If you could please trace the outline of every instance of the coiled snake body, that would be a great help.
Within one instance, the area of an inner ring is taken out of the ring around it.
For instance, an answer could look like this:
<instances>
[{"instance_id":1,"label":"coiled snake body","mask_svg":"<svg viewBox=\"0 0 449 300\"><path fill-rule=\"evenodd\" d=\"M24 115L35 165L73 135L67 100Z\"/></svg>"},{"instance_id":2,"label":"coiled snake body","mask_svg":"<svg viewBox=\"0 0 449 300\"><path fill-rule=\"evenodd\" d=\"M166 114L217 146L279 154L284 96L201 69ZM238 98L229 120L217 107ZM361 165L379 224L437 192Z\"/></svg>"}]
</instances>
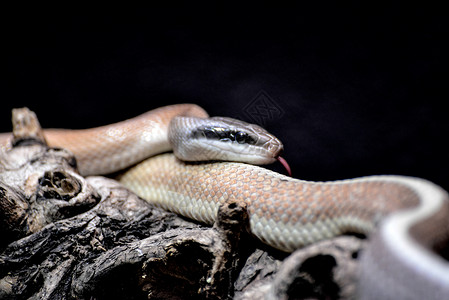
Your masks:
<instances>
[{"instance_id":1,"label":"coiled snake body","mask_svg":"<svg viewBox=\"0 0 449 300\"><path fill-rule=\"evenodd\" d=\"M399 176L374 176L348 180L328 182L308 182L282 175L254 165L235 162L189 163L182 160L189 155L201 155L191 160L205 160L200 156L212 152L226 152L228 146L232 144L243 146L237 152L247 161L260 164L272 162L282 148L276 139L256 126L234 130L238 125L221 118L215 120L218 124L227 123L232 128L224 133L209 123L198 123L194 117L206 118L207 114L196 105L184 104L163 107L126 121L98 128L74 131L62 130L46 130L45 134L49 145L70 149L77 158L82 175L110 173L138 163L121 175L120 181L143 198L164 208L204 223L210 224L214 222L219 204L229 199L246 203L250 219L251 232L262 241L276 248L289 252L308 244L347 232L369 233L378 227L370 240L370 245L363 254L360 282L360 297L366 299L449 299L449 263L433 251L447 241L449 236L449 204L447 192L432 183L422 179ZM199 137L214 146L205 152L193 145L189 151L173 149L179 160L171 153L162 153L172 150L172 143L186 138L169 130L170 121L177 116L186 116L177 124L188 128L188 138ZM256 158L250 153L246 153L244 146L257 147L256 152L265 158ZM234 157L226 157L230 160L240 160ZM206 137L212 131L214 137Z\"/></svg>"}]
</instances>

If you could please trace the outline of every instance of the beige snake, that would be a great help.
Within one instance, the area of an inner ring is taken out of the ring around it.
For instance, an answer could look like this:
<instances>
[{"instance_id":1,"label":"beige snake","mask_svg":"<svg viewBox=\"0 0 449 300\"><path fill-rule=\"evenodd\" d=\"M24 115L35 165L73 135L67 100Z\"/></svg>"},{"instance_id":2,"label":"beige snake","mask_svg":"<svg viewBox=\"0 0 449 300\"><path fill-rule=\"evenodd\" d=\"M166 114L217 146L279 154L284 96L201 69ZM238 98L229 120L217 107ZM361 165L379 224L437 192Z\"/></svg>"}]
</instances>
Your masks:
<instances>
[{"instance_id":1,"label":"beige snake","mask_svg":"<svg viewBox=\"0 0 449 300\"><path fill-rule=\"evenodd\" d=\"M360 297L364 299L449 299L449 263L433 251L447 242L449 234L449 210L448 193L432 183L422 179L398 176L375 176L334 182L308 182L289 177L249 164L229 162L201 163L187 163L177 159L172 153L158 154L172 150L168 138L168 125L171 119L179 115L205 118L207 114L196 105L183 104L160 108L126 121L98 128L83 130L46 130L45 134L49 145L67 148L76 155L81 173L85 175L110 173L141 162L129 169L120 178L121 182L142 197L166 209L207 224L214 222L219 204L229 199L246 203L250 219L251 232L262 241L276 248L289 252L308 244L348 232L370 233L375 227L379 227L370 240L370 245L363 254L360 281Z\"/></svg>"}]
</instances>

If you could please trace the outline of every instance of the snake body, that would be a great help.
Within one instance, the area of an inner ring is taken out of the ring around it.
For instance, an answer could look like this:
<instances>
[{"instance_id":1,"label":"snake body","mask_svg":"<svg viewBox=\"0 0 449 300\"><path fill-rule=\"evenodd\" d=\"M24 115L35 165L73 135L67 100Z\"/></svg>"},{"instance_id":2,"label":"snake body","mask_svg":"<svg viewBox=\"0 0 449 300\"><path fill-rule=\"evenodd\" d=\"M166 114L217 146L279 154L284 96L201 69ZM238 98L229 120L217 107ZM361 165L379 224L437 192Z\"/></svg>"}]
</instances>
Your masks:
<instances>
[{"instance_id":1,"label":"snake body","mask_svg":"<svg viewBox=\"0 0 449 300\"><path fill-rule=\"evenodd\" d=\"M377 228L371 237L369 246L363 254L360 281L360 298L368 299L449 299L449 263L434 252L449 239L449 200L447 192L431 182L417 178L398 176L375 176L331 182L309 182L288 177L254 165L232 162L188 163L180 160L171 153L157 154L171 150L168 132L169 121L176 116L207 118L207 113L196 105L184 104L160 108L126 121L93 129L72 131L62 130L46 130L45 135L49 145L67 148L76 155L82 175L111 173L140 162L123 173L119 178L122 183L143 198L166 209L207 224L212 224L216 217L218 206L225 201L232 200L246 204L250 220L251 233L265 243L281 250L289 252L314 242L348 232L370 233Z\"/></svg>"}]
</instances>

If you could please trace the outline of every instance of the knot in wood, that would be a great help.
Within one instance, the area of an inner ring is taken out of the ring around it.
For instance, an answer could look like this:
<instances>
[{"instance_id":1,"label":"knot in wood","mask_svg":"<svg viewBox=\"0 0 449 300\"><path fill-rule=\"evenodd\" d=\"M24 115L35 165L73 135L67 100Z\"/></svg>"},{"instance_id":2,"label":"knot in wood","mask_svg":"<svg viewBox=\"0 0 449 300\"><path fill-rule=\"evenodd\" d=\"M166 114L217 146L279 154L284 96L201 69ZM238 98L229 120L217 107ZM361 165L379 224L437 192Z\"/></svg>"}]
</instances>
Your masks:
<instances>
[{"instance_id":1,"label":"knot in wood","mask_svg":"<svg viewBox=\"0 0 449 300\"><path fill-rule=\"evenodd\" d=\"M38 196L39 198L64 200L68 200L74 197L80 193L81 189L81 183L77 179L66 172L62 170L57 170L55 171L46 171L42 177L39 180Z\"/></svg>"}]
</instances>

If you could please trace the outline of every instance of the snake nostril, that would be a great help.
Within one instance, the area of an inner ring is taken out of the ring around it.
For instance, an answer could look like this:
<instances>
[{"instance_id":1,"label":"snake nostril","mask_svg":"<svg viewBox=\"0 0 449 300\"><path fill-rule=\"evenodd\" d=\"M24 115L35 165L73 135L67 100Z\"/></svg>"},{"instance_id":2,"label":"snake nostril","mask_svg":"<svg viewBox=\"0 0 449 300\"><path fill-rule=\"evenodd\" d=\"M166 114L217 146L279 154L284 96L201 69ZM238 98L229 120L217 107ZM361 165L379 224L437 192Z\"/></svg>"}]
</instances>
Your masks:
<instances>
[{"instance_id":1,"label":"snake nostril","mask_svg":"<svg viewBox=\"0 0 449 300\"><path fill-rule=\"evenodd\" d=\"M282 154L283 150L283 145L277 140L272 140L263 145L266 147L264 147L270 154L271 152L272 157L276 157L275 158Z\"/></svg>"}]
</instances>

